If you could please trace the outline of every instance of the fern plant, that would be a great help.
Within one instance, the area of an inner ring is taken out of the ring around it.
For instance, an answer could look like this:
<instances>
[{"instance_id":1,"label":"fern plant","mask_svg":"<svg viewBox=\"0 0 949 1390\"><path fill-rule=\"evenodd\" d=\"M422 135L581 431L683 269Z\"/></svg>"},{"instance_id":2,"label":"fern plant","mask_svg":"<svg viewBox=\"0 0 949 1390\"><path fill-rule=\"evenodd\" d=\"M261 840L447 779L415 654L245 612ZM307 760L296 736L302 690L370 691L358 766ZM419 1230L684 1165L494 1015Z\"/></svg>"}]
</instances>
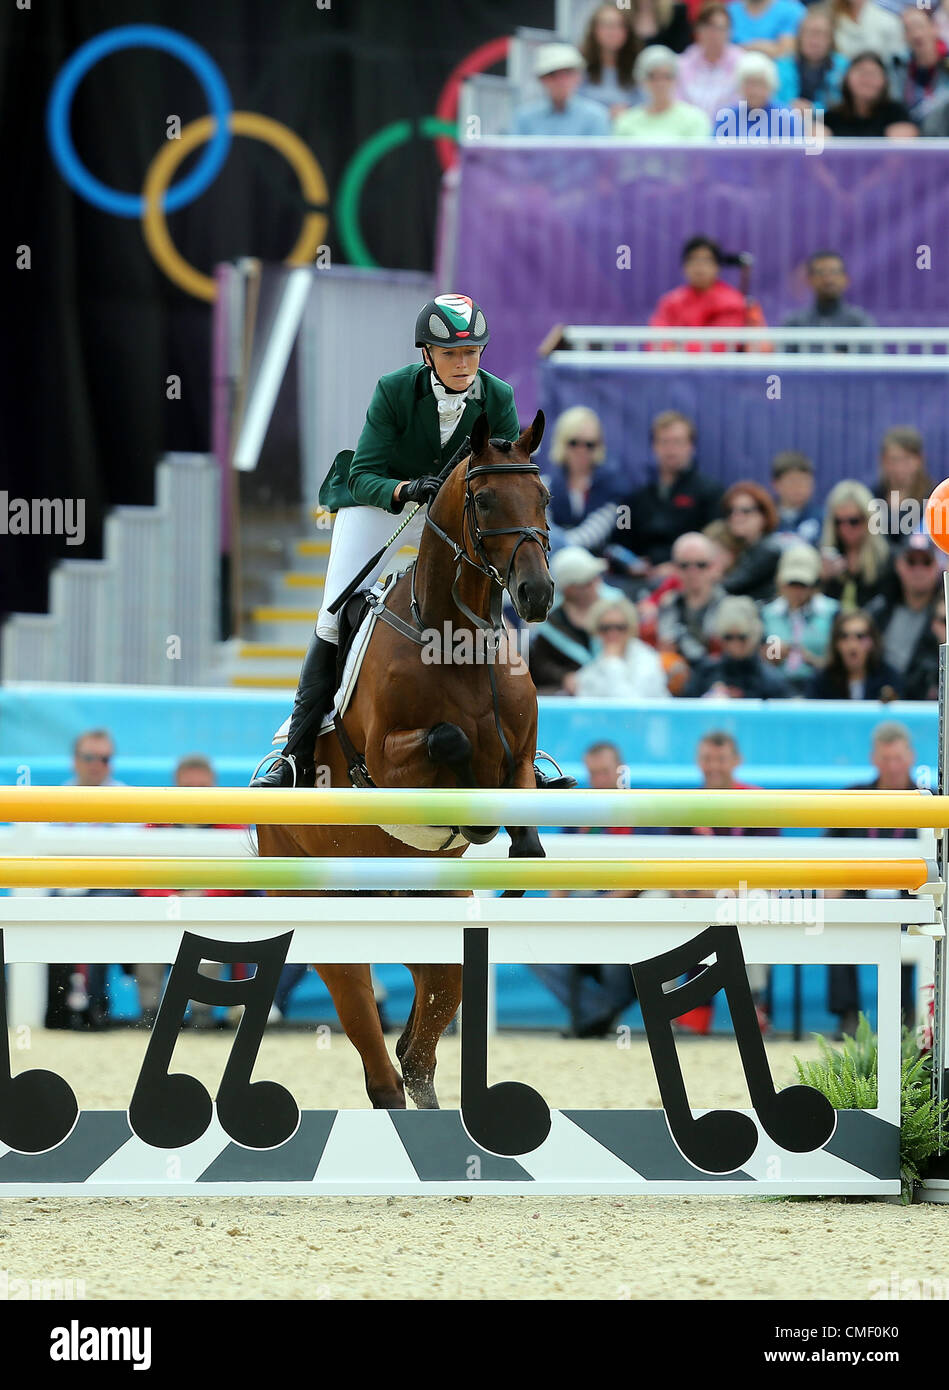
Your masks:
<instances>
[{"instance_id":1,"label":"fern plant","mask_svg":"<svg viewBox=\"0 0 949 1390\"><path fill-rule=\"evenodd\" d=\"M924 1164L939 1148L940 1125L945 1122L946 1106L940 1107L931 1095L932 1058L930 1053L919 1054L914 1031L904 1028L902 1036L900 1139L900 1163L903 1203L911 1203L915 1183L919 1181ZM803 1062L795 1055L794 1060L799 1080L823 1093L836 1109L876 1108L878 1096L877 1078L878 1042L866 1016L861 1012L855 1036L844 1035L841 1048L833 1048L822 1035L815 1035L820 1055L816 1060Z\"/></svg>"}]
</instances>

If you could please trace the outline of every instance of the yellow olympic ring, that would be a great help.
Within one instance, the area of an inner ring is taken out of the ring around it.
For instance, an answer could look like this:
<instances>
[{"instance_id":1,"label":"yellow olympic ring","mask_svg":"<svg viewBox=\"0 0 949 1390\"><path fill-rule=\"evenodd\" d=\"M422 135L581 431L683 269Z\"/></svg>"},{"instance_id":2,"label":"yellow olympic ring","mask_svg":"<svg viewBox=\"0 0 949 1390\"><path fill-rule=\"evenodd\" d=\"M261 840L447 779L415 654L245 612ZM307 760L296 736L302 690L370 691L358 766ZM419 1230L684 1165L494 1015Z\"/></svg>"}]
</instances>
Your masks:
<instances>
[{"instance_id":1,"label":"yellow olympic ring","mask_svg":"<svg viewBox=\"0 0 949 1390\"><path fill-rule=\"evenodd\" d=\"M183 127L179 138L172 141L156 155L149 167L144 182L142 224L144 238L156 263L174 283L192 295L213 302L217 296L216 280L199 271L182 257L172 241L162 205L162 200L179 166L193 150L211 139L217 118L208 115ZM232 134L258 139L282 153L297 175L307 204L315 205L328 202L328 188L322 168L306 144L291 129L273 119L254 112L233 111L228 119ZM285 261L286 265L297 266L311 263L324 240L328 224L327 213L310 211L304 217L301 233Z\"/></svg>"}]
</instances>

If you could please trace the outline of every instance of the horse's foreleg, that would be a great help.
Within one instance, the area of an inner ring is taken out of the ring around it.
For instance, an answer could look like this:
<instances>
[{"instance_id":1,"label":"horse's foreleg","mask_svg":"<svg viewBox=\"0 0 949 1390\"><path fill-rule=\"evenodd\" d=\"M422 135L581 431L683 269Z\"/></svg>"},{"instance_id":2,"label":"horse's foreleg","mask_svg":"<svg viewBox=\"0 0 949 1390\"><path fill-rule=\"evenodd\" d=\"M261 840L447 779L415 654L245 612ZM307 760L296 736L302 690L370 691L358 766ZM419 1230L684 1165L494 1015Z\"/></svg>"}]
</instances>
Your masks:
<instances>
[{"instance_id":1,"label":"horse's foreleg","mask_svg":"<svg viewBox=\"0 0 949 1390\"><path fill-rule=\"evenodd\" d=\"M369 964L332 964L314 966L330 992L343 1029L359 1053L363 1063L367 1093L374 1108L404 1109L406 1104L403 1083L388 1054L373 991Z\"/></svg>"},{"instance_id":2,"label":"horse's foreleg","mask_svg":"<svg viewBox=\"0 0 949 1390\"><path fill-rule=\"evenodd\" d=\"M406 1088L411 1099L418 1109L439 1108L434 1083L437 1042L456 1013L461 1000L461 965L432 964L427 965L408 965L415 983L415 1002L409 1019L396 1047Z\"/></svg>"}]
</instances>

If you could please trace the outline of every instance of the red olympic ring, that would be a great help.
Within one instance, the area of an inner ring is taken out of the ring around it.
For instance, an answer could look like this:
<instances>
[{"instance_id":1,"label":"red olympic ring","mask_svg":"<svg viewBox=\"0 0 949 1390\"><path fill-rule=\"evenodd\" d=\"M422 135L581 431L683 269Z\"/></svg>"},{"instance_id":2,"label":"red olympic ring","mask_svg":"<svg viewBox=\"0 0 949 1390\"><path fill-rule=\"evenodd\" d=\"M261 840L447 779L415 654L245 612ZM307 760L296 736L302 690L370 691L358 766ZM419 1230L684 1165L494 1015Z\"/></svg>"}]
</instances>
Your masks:
<instances>
[{"instance_id":1,"label":"red olympic ring","mask_svg":"<svg viewBox=\"0 0 949 1390\"><path fill-rule=\"evenodd\" d=\"M454 121L457 116L461 83L467 77L491 67L506 57L510 42L510 38L506 36L489 41L474 50L452 70L443 87L435 107L435 115L443 120ZM454 167L458 160L458 145L448 137L440 137L434 142L441 168L446 171Z\"/></svg>"}]
</instances>

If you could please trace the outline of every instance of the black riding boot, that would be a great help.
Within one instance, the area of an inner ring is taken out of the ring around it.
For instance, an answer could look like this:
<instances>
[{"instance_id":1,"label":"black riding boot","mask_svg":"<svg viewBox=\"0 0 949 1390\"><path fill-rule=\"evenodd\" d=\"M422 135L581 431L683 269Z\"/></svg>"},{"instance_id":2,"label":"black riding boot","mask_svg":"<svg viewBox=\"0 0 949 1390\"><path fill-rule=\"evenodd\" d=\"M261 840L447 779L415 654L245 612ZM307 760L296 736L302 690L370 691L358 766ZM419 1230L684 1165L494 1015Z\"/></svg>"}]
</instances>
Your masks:
<instances>
[{"instance_id":1,"label":"black riding boot","mask_svg":"<svg viewBox=\"0 0 949 1390\"><path fill-rule=\"evenodd\" d=\"M535 764L534 769L536 789L570 789L577 787L577 780L571 776L564 774L554 777L546 776Z\"/></svg>"},{"instance_id":2,"label":"black riding boot","mask_svg":"<svg viewBox=\"0 0 949 1390\"><path fill-rule=\"evenodd\" d=\"M331 707L336 690L336 675L337 645L313 633L304 659L291 715L287 740L283 750L284 755L295 755L298 769L298 783L300 770L307 768L322 717ZM282 760L275 763L269 772L253 779L250 786L277 788L292 785L294 780L290 765Z\"/></svg>"}]
</instances>

